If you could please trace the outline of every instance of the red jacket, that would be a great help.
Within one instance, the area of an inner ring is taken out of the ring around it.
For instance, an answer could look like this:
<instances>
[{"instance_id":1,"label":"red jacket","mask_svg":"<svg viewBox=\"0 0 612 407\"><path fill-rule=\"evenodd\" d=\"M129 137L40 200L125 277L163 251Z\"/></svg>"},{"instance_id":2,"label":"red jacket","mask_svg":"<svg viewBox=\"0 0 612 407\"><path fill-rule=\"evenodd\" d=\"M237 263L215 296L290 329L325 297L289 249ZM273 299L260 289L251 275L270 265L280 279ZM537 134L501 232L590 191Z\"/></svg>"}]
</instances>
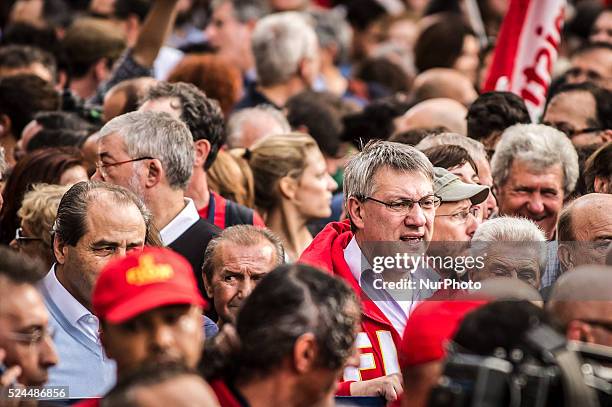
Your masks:
<instances>
[{"instance_id":1,"label":"red jacket","mask_svg":"<svg viewBox=\"0 0 612 407\"><path fill-rule=\"evenodd\" d=\"M361 331L357 337L357 345L361 353L359 369L351 368L346 368L344 374L344 381L339 384L337 395L344 396L350 395L350 384L354 381L370 380L387 375L400 372L397 350L401 343L401 337L380 309L371 300L363 300L364 296L358 283L345 261L343 252L353 236L348 221L330 223L317 235L311 244L300 257L299 262L320 268L344 279L355 291L362 300L362 312Z\"/></svg>"},{"instance_id":2,"label":"red jacket","mask_svg":"<svg viewBox=\"0 0 612 407\"><path fill-rule=\"evenodd\" d=\"M224 381L220 379L218 379L211 382L210 385L214 392L218 400L221 407L244 407L228 387Z\"/></svg>"}]
</instances>

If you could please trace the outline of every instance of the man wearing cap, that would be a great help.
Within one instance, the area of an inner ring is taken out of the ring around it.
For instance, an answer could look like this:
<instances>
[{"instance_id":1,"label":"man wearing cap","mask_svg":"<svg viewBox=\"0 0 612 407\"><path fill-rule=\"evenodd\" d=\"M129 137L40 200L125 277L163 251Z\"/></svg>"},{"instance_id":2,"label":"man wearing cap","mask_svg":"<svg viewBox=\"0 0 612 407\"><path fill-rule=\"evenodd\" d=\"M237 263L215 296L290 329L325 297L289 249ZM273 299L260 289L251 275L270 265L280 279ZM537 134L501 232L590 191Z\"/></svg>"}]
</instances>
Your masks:
<instances>
[{"instance_id":1,"label":"man wearing cap","mask_svg":"<svg viewBox=\"0 0 612 407\"><path fill-rule=\"evenodd\" d=\"M479 204L488 198L489 188L483 185L464 183L455 175L443 168L434 167L434 193L441 198L442 202L435 215L432 242L461 242L470 241L480 222Z\"/></svg>"},{"instance_id":2,"label":"man wearing cap","mask_svg":"<svg viewBox=\"0 0 612 407\"><path fill-rule=\"evenodd\" d=\"M190 368L195 368L203 350L204 334L202 327L202 314L205 302L200 295L190 263L183 257L170 249L146 247L141 250L134 250L125 257L113 260L104 267L94 288L92 299L93 309L100 322L100 339L106 355L117 363L117 381L122 381L143 366L175 362L183 364ZM81 404L82 407L99 405L89 401Z\"/></svg>"}]
</instances>

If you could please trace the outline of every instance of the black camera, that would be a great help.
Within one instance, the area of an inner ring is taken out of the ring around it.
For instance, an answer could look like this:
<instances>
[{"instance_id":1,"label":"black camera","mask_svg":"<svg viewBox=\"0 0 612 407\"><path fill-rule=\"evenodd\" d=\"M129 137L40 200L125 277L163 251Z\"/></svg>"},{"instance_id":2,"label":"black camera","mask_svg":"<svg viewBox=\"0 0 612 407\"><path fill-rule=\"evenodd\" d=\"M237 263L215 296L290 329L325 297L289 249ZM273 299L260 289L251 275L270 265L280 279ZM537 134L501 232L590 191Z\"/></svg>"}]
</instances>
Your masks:
<instances>
[{"instance_id":1,"label":"black camera","mask_svg":"<svg viewBox=\"0 0 612 407\"><path fill-rule=\"evenodd\" d=\"M573 342L567 343L564 338L547 325L541 325L529 330L525 336L524 345L508 351L501 349L496 350L493 355L478 355L470 353L451 345L443 374L437 385L431 392L428 405L434 407L579 407L612 406L612 348Z\"/></svg>"}]
</instances>

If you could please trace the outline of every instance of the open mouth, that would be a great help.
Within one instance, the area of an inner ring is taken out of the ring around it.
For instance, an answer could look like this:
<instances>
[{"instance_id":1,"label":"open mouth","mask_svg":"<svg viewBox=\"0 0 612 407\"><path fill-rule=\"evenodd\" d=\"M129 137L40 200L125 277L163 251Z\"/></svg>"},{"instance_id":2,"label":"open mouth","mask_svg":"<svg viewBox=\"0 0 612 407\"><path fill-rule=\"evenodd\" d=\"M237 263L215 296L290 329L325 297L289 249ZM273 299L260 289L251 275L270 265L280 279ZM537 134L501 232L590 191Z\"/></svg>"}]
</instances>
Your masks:
<instances>
[{"instance_id":1,"label":"open mouth","mask_svg":"<svg viewBox=\"0 0 612 407\"><path fill-rule=\"evenodd\" d=\"M423 236L401 236L400 239L401 241L406 242L413 244L417 244L423 242Z\"/></svg>"}]
</instances>

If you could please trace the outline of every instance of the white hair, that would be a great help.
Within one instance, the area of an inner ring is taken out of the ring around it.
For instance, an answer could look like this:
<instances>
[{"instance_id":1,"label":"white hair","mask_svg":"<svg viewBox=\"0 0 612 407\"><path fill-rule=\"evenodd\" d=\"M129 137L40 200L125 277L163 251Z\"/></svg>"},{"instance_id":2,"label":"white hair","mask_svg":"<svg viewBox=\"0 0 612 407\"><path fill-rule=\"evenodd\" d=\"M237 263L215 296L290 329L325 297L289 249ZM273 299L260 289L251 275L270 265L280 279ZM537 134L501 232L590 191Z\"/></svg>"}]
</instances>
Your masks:
<instances>
[{"instance_id":1,"label":"white hair","mask_svg":"<svg viewBox=\"0 0 612 407\"><path fill-rule=\"evenodd\" d=\"M539 244L539 254L538 263L543 271L547 263L547 255L546 244L547 240L545 234L539 226L531 220L524 218L506 216L502 216L497 218L488 220L481 224L474 233L472 240L472 251L476 254L486 253L493 246L500 242L517 243L534 243L533 247L537 249ZM508 246L508 252L512 251L512 247ZM507 254L512 257L512 253Z\"/></svg>"},{"instance_id":2,"label":"white hair","mask_svg":"<svg viewBox=\"0 0 612 407\"><path fill-rule=\"evenodd\" d=\"M175 189L185 190L191 176L195 157L192 135L186 125L165 112L145 111L147 112L135 111L118 116L105 124L98 134L98 140L113 134L118 134L126 144L126 152L131 158L152 157L160 160L165 173L168 184Z\"/></svg>"},{"instance_id":3,"label":"white hair","mask_svg":"<svg viewBox=\"0 0 612 407\"><path fill-rule=\"evenodd\" d=\"M297 12L283 12L266 16L257 23L252 35L252 48L255 59L258 81L263 86L268 86L285 83L297 72L301 61L305 59L316 58L318 51L318 43L315 31L306 16Z\"/></svg>"},{"instance_id":4,"label":"white hair","mask_svg":"<svg viewBox=\"0 0 612 407\"><path fill-rule=\"evenodd\" d=\"M573 145L566 135L553 127L540 124L516 124L506 129L503 133L491 161L492 175L495 185L503 187L510 175L510 169L515 159L525 163L530 167L538 171L546 169L557 164L561 165L563 172L563 186L566 197L574 190L579 174L578 155Z\"/></svg>"},{"instance_id":5,"label":"white hair","mask_svg":"<svg viewBox=\"0 0 612 407\"><path fill-rule=\"evenodd\" d=\"M431 134L420 141L415 147L421 151L434 147L444 145L456 145L464 148L475 162L483 161L487 161L486 151L483 144L478 141L456 133L449 132L445 132L440 134Z\"/></svg>"},{"instance_id":6,"label":"white hair","mask_svg":"<svg viewBox=\"0 0 612 407\"><path fill-rule=\"evenodd\" d=\"M259 105L255 107L242 109L231 115L228 120L226 128L226 143L229 148L238 148L245 147L242 139L244 124L248 122L250 123L268 120L275 122L282 130L280 134L291 133L291 126L283 113L277 109L270 105Z\"/></svg>"}]
</instances>

